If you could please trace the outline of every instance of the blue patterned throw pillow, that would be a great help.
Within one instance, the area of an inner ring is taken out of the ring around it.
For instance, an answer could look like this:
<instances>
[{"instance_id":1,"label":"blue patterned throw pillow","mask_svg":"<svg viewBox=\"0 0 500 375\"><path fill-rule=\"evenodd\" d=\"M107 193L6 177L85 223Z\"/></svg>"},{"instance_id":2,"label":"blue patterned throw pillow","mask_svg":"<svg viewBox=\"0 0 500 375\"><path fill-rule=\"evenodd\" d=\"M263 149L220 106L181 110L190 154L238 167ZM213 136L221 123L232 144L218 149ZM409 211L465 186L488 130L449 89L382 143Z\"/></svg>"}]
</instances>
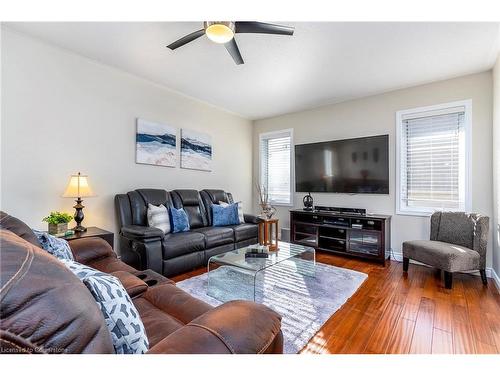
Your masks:
<instances>
[{"instance_id":1,"label":"blue patterned throw pillow","mask_svg":"<svg viewBox=\"0 0 500 375\"><path fill-rule=\"evenodd\" d=\"M74 259L72 252L67 241L61 238L58 238L45 232L40 231L32 229L33 233L36 235L44 250L48 252L53 255L59 259L63 259L72 260Z\"/></svg>"},{"instance_id":2,"label":"blue patterned throw pillow","mask_svg":"<svg viewBox=\"0 0 500 375\"><path fill-rule=\"evenodd\" d=\"M143 354L149 349L149 343L144 326L137 310L119 279L111 275L104 273L71 260L60 259L85 285L91 293L99 307L104 317L108 329L111 335L113 345L117 354Z\"/></svg>"},{"instance_id":3,"label":"blue patterned throw pillow","mask_svg":"<svg viewBox=\"0 0 500 375\"><path fill-rule=\"evenodd\" d=\"M184 232L190 230L190 227L188 217L184 209L183 208L177 209L173 207L171 208L170 209L170 217L172 233Z\"/></svg>"},{"instance_id":4,"label":"blue patterned throw pillow","mask_svg":"<svg viewBox=\"0 0 500 375\"><path fill-rule=\"evenodd\" d=\"M239 223L237 224L244 224L245 222L243 210L242 203L241 201L238 202L228 203L220 200L218 204L224 207L228 206L233 203L238 205L238 211Z\"/></svg>"},{"instance_id":5,"label":"blue patterned throw pillow","mask_svg":"<svg viewBox=\"0 0 500 375\"><path fill-rule=\"evenodd\" d=\"M235 204L230 204L225 206L221 205L213 204L212 207L213 222L213 226L219 226L236 225L240 223L238 212L238 203L233 203Z\"/></svg>"}]
</instances>

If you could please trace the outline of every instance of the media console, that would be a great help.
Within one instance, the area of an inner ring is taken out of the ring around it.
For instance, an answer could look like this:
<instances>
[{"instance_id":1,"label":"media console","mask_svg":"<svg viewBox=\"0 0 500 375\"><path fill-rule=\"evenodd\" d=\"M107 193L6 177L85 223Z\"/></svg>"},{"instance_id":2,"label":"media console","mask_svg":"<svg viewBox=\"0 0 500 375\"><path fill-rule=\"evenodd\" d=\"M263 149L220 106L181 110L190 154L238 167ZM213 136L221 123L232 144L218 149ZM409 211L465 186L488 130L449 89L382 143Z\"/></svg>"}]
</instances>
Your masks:
<instances>
[{"instance_id":1,"label":"media console","mask_svg":"<svg viewBox=\"0 0 500 375\"><path fill-rule=\"evenodd\" d=\"M391 216L353 213L341 213L333 211L322 211L290 210L291 242L312 247L316 249L338 254L345 255L377 261L385 265L385 261L390 258L390 224Z\"/></svg>"}]
</instances>

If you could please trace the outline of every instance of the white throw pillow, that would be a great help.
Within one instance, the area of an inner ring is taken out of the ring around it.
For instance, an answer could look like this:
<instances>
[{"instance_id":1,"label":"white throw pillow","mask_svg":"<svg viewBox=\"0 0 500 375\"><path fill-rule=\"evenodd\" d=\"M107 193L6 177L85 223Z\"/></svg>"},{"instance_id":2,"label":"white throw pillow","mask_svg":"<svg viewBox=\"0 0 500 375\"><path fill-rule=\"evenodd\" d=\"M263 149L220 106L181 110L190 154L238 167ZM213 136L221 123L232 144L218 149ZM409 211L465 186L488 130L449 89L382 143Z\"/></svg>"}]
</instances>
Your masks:
<instances>
[{"instance_id":1,"label":"white throw pillow","mask_svg":"<svg viewBox=\"0 0 500 375\"><path fill-rule=\"evenodd\" d=\"M237 202L235 202L238 206L238 215L240 224L241 224L245 223L243 210L241 201ZM219 206L220 204L223 208L224 207L229 205L229 203L221 201L219 201Z\"/></svg>"},{"instance_id":2,"label":"white throw pillow","mask_svg":"<svg viewBox=\"0 0 500 375\"><path fill-rule=\"evenodd\" d=\"M153 204L148 204L147 216L148 222L149 227L155 227L161 229L165 234L171 232L170 220L167 208L163 205L157 206L151 205Z\"/></svg>"}]
</instances>

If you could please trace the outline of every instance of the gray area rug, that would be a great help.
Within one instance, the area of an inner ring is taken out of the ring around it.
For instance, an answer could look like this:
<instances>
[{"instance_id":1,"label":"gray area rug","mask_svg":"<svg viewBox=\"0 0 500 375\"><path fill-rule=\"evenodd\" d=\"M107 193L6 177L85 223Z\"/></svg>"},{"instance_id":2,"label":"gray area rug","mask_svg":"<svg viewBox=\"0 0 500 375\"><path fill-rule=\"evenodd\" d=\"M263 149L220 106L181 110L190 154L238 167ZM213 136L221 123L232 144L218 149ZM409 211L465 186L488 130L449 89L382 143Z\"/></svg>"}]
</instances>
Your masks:
<instances>
[{"instance_id":1,"label":"gray area rug","mask_svg":"<svg viewBox=\"0 0 500 375\"><path fill-rule=\"evenodd\" d=\"M279 313L282 317L282 329L284 337L284 352L290 354L299 352L325 323L356 291L368 276L364 273L318 263L315 270L315 277L303 276L295 271L299 265L294 261L270 268L261 274L257 280L256 301L264 304ZM207 295L207 273L179 282L177 286L194 296L214 306L220 305L224 301L239 299L251 299L254 293L253 284L253 276L241 272L228 267L219 267L210 278L212 294L216 293L217 299Z\"/></svg>"}]
</instances>

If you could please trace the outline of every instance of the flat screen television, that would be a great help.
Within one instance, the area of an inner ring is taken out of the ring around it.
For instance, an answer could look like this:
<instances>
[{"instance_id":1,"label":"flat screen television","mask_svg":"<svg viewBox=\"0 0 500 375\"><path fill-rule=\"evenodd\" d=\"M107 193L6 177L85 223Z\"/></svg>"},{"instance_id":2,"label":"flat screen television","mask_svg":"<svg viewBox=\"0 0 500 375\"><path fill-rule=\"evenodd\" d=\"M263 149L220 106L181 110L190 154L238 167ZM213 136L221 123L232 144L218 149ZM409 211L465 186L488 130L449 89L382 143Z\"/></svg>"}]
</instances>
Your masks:
<instances>
[{"instance_id":1,"label":"flat screen television","mask_svg":"<svg viewBox=\"0 0 500 375\"><path fill-rule=\"evenodd\" d=\"M295 147L295 170L296 192L358 193L375 194L389 194L389 156L388 135L375 136L297 145Z\"/></svg>"}]
</instances>

